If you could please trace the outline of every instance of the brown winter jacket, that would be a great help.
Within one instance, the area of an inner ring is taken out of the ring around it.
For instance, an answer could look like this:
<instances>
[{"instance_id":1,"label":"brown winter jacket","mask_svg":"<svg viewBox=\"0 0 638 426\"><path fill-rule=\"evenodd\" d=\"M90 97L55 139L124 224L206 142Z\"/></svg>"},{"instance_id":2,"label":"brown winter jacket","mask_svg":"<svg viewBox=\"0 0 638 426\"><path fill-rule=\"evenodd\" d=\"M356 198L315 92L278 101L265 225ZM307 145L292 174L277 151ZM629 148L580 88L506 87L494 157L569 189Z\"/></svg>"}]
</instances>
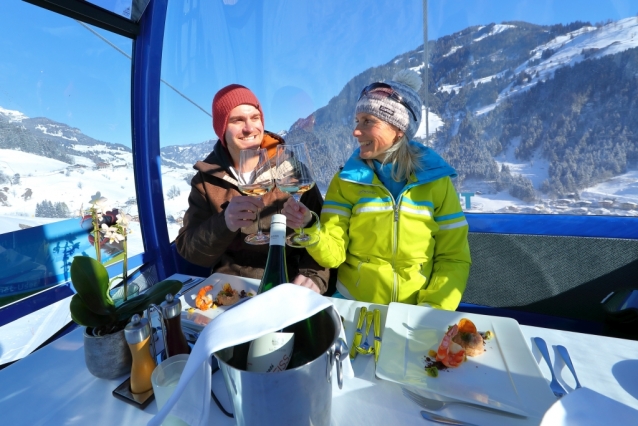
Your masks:
<instances>
[{"instance_id":1,"label":"brown winter jacket","mask_svg":"<svg viewBox=\"0 0 638 426\"><path fill-rule=\"evenodd\" d=\"M225 220L224 213L230 199L242 195L237 188L237 182L229 170L232 164L229 154L218 140L210 155L203 161L199 161L193 166L198 172L192 179L189 199L189 207L183 218L183 225L175 241L177 249L181 256L192 263L211 268L211 272L217 272L257 279L261 279L267 258L269 245L250 245L244 242L245 235L257 232L256 221L252 226L233 232L228 229ZM313 280L324 294L327 289L329 270L318 265L305 249L296 249L286 246L288 275L291 282L299 273ZM281 211L284 203L290 196L276 188L262 197L266 206L261 212L261 229L268 232L272 215ZM301 202L319 215L324 201L316 186L302 195ZM267 147L270 155L276 145L284 142L281 137L265 131L262 147ZM291 228L287 228L288 233L294 232Z\"/></svg>"}]
</instances>

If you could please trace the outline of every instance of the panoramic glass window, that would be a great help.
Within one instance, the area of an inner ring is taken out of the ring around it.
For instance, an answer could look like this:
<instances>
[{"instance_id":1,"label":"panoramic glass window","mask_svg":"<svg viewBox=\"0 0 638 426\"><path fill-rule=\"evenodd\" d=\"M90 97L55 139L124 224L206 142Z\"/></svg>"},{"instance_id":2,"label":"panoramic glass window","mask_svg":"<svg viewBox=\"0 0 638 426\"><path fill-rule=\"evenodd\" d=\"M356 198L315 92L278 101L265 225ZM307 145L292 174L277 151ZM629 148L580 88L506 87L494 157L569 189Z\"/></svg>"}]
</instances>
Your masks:
<instances>
[{"instance_id":1,"label":"panoramic glass window","mask_svg":"<svg viewBox=\"0 0 638 426\"><path fill-rule=\"evenodd\" d=\"M430 110L422 109L423 121L414 139L435 149L458 171L454 182L463 207L467 212L637 216L638 212L638 177L635 115L638 21L631 1L512 1L490 0L479 3L446 1L429 2L427 14L428 52L428 91L424 84L419 93ZM226 0L219 2L169 1L162 72L161 134L163 181L171 240L177 235L186 208L193 163L206 158L217 140L210 118L211 101L217 90L230 83L240 83L252 89L263 104L265 129L283 135L288 143L310 142L317 183L322 191L358 145L353 135L354 107L362 88L374 81L391 79L397 71L408 68L417 71L425 81L424 20L421 2L330 1L306 3L286 1Z\"/></svg>"},{"instance_id":2,"label":"panoramic glass window","mask_svg":"<svg viewBox=\"0 0 638 426\"><path fill-rule=\"evenodd\" d=\"M97 255L90 237L91 220L84 217L94 200L106 198L104 211L113 214L125 212L132 216L128 248L129 257L144 251L137 216L131 146L130 83L132 40L106 32L18 0L6 0L0 15L0 42L3 54L0 58L0 264L9 266L0 269L0 306L69 279L69 264L75 255ZM113 263L122 258L122 245L102 240L100 249L103 263Z\"/></svg>"},{"instance_id":3,"label":"panoramic glass window","mask_svg":"<svg viewBox=\"0 0 638 426\"><path fill-rule=\"evenodd\" d=\"M358 145L351 133L354 125L354 107L361 89L372 81L391 78L397 71L408 68L420 70L423 63L423 18L421 2L403 2L399 8L394 1L327 1L317 2L225 0L212 2L169 1L163 55L162 78L167 84L161 85L161 141L163 185L171 240L177 235L184 212L187 208L194 163L207 157L217 139L212 127L211 104L216 91L229 84L237 83L247 86L255 93L262 105L266 130L283 135L288 143L311 141L314 170L319 188L325 191L333 175ZM423 125L417 136L423 138L426 130Z\"/></svg>"},{"instance_id":4,"label":"panoramic glass window","mask_svg":"<svg viewBox=\"0 0 638 426\"><path fill-rule=\"evenodd\" d=\"M482 2L474 8L469 2L429 1L430 67L430 112L441 118L430 144L456 168L459 175L456 184L467 210L479 212L638 216L638 110L635 105L638 94L638 21L636 3L631 1L571 1L557 0L504 2L493 0Z\"/></svg>"}]
</instances>

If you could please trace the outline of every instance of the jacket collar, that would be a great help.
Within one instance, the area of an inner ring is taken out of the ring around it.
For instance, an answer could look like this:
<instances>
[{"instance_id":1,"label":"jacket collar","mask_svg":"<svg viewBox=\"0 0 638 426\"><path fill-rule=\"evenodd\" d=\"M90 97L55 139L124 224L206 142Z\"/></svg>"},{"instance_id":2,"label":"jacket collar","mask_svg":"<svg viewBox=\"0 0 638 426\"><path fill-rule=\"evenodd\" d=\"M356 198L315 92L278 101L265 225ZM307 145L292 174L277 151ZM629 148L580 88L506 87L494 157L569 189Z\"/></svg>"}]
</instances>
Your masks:
<instances>
[{"instance_id":1,"label":"jacket collar","mask_svg":"<svg viewBox=\"0 0 638 426\"><path fill-rule=\"evenodd\" d=\"M420 167L410 181L410 185L427 183L432 182L446 176L453 178L457 176L456 171L432 149L414 141L409 141L410 145L422 153L420 160ZM363 160L359 157L360 148L357 148L348 160L339 174L340 178L365 184L379 183L379 182L372 168Z\"/></svg>"}]
</instances>

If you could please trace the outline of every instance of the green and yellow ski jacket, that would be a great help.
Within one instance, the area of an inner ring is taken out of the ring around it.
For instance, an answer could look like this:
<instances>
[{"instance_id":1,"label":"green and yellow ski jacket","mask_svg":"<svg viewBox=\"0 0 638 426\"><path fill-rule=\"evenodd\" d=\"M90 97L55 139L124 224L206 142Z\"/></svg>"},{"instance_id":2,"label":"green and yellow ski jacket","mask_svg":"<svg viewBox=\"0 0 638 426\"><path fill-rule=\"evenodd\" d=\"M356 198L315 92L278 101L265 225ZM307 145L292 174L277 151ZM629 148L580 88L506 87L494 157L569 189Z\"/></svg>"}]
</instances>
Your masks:
<instances>
[{"instance_id":1,"label":"green and yellow ski jacket","mask_svg":"<svg viewBox=\"0 0 638 426\"><path fill-rule=\"evenodd\" d=\"M359 149L355 151L341 171L334 176L328 189L320 216L321 230L306 228L307 233L320 233L320 243L306 249L321 266L338 269L337 289L346 297L368 302L386 304L393 302L413 304L426 304L436 308L454 310L458 307L467 282L471 261L467 237L468 225L460 205L459 198L450 178L456 176L456 172L435 151L415 142L409 142L423 152L420 169L410 179L396 200L383 185L374 172L359 156Z\"/></svg>"}]
</instances>

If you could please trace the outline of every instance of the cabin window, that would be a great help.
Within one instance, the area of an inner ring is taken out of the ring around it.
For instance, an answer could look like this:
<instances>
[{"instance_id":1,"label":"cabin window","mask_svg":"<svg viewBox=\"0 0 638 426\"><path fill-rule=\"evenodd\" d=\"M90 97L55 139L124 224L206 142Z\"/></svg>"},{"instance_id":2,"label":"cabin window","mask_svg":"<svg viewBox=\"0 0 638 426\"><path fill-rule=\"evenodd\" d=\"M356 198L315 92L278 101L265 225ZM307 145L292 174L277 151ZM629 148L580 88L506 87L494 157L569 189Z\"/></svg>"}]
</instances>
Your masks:
<instances>
[{"instance_id":1,"label":"cabin window","mask_svg":"<svg viewBox=\"0 0 638 426\"><path fill-rule=\"evenodd\" d=\"M162 78L167 84L161 83L160 122L163 184L171 241L176 236L187 207L194 162L207 158L217 140L212 126L211 107L213 97L218 90L231 83L244 84L255 93L262 105L266 131L282 134L289 143L304 140L312 142L313 167L321 190L325 191L332 175L354 149L352 110L359 90L372 79L390 78L395 70L405 67L418 67L422 62L423 26L421 2L404 2L398 11L395 2L342 1L301 2L224 0L211 2L168 2L162 61ZM399 61L389 69L373 68L395 60ZM329 110L338 102L338 112ZM382 42L384 50L377 48Z\"/></svg>"},{"instance_id":2,"label":"cabin window","mask_svg":"<svg viewBox=\"0 0 638 426\"><path fill-rule=\"evenodd\" d=\"M144 250L138 219L131 145L131 64L132 40L77 21L19 0L5 0L0 15L0 37L3 53L0 59L0 265L0 307L68 281L70 263L75 255L96 256L95 249L89 238L90 220L82 220L97 192L106 199L106 206L132 216L131 227L133 232L128 238L129 265L134 266ZM122 245L105 242L101 248L103 264L116 264L122 257ZM112 269L117 276L122 266Z\"/></svg>"},{"instance_id":3,"label":"cabin window","mask_svg":"<svg viewBox=\"0 0 638 426\"><path fill-rule=\"evenodd\" d=\"M453 164L459 173L456 183L464 208L475 213L509 213L624 216L638 216L638 144L634 100L638 90L635 69L638 62L638 18L632 1L579 2L547 1L540 5L533 2L518 2L517 7L510 4L501 11L458 3L429 2L430 65L430 102L437 130L432 140L433 146Z\"/></svg>"},{"instance_id":4,"label":"cabin window","mask_svg":"<svg viewBox=\"0 0 638 426\"><path fill-rule=\"evenodd\" d=\"M627 216L638 215L638 158L635 97L636 13L630 1L580 2L545 1L543 8L526 1L515 7L476 6L462 2L427 2L429 9L425 22L422 2L364 1L347 2L332 0L313 2L227 0L212 2L169 2L162 64L161 136L164 188L171 239L176 235L186 208L193 163L206 157L217 140L211 125L211 101L216 91L229 83L240 83L252 89L263 104L266 129L283 135L289 143L310 141L315 171L321 191L358 145L352 135L354 106L361 88L376 80L390 79L398 69L412 68L424 76L424 21L427 25L429 91L422 87L419 93L430 109L415 139L432 147L455 167L459 176L454 181L465 212Z\"/></svg>"}]
</instances>

